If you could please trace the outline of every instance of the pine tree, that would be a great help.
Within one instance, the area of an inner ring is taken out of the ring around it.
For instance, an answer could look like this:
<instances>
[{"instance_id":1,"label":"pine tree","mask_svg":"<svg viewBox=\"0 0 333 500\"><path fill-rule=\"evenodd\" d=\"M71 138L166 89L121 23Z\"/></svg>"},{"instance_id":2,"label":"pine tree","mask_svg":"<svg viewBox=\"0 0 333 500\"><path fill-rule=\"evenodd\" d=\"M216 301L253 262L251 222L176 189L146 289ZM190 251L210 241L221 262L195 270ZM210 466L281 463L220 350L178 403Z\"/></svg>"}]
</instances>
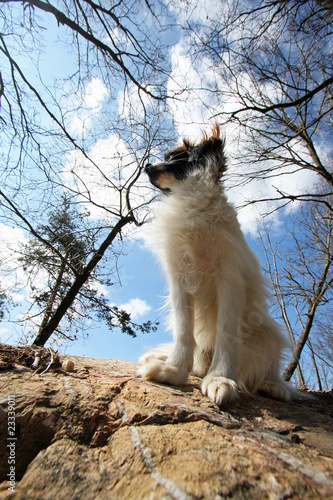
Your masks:
<instances>
[{"instance_id":1,"label":"pine tree","mask_svg":"<svg viewBox=\"0 0 333 500\"><path fill-rule=\"evenodd\" d=\"M89 213L79 213L71 201L63 196L60 208L49 214L47 224L39 226L38 231L42 238L31 238L29 242L25 247L21 259L24 269L30 276L31 297L33 304L28 319L33 318L38 330L33 343L39 345L44 345L49 338L55 333L61 338L76 339L78 333L83 331L85 322L95 319L104 320L110 329L120 327L123 332L132 336L136 337L135 328L145 332L155 328L150 321L141 325L132 322L129 314L109 305L107 298L97 292L97 284L105 284L96 271L99 261L110 245L100 244L93 228L89 226Z\"/></svg>"}]
</instances>

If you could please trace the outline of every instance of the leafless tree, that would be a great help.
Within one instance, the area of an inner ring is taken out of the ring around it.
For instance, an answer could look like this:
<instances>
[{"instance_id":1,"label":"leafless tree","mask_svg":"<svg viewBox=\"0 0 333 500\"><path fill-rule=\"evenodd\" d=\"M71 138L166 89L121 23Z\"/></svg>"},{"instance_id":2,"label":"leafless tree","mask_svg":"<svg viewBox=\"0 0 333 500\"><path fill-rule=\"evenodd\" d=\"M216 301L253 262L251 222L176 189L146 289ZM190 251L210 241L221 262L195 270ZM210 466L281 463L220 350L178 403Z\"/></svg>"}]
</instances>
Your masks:
<instances>
[{"instance_id":1,"label":"leafless tree","mask_svg":"<svg viewBox=\"0 0 333 500\"><path fill-rule=\"evenodd\" d=\"M333 290L332 286L333 282L333 219L331 210L324 206L309 202L293 215L285 230L283 250L273 243L267 225L261 237L267 263L267 271L274 288L274 293L279 306L279 311L288 332L293 349L291 358L284 372L284 378L289 381L297 368L300 385L304 386L305 382L300 363L301 356L306 345L308 347L319 389L323 387L323 378L326 386L329 381L325 371L332 368L332 350L331 325ZM325 369L319 368L320 363ZM327 347L322 348L323 344Z\"/></svg>"},{"instance_id":2,"label":"leafless tree","mask_svg":"<svg viewBox=\"0 0 333 500\"><path fill-rule=\"evenodd\" d=\"M68 0L49 2L38 0L0 0L1 7L0 52L0 96L1 162L0 217L5 226L11 225L21 228L27 236L35 238L57 258L64 268L72 271L72 281L61 301L45 315L34 343L44 344L56 330L84 286L99 267L109 248L115 247L130 227L139 227L146 221L147 215L145 208L152 198L152 193L145 190L141 176L145 160L168 138L160 133L162 112L166 96L167 64L164 33L167 28L166 10L161 2L150 3L143 1L117 2L109 6L89 0ZM79 271L73 267L67 255L42 234L40 228L47 223L47 213L58 210L63 195L69 196L80 210L88 209L95 224L95 246L88 259Z\"/></svg>"},{"instance_id":3,"label":"leafless tree","mask_svg":"<svg viewBox=\"0 0 333 500\"><path fill-rule=\"evenodd\" d=\"M190 0L180 3L140 0L120 1L106 5L100 0L1 0L0 20L0 128L1 134L0 221L20 228L31 237L36 238L54 254L60 267L72 270L72 280L67 292L40 324L38 343L44 343L55 330L106 255L132 227L140 227L147 219L147 208L153 194L144 190L142 174L145 159L161 151L173 136L168 104L174 99L182 100L192 91L205 96L204 107L215 110L215 117L234 138L232 178L235 185L243 185L261 178L275 186L275 195L263 196L262 200L280 201L280 205L306 201L304 211L325 214L326 238L330 231L333 179L332 146L333 99L332 2L327 0L269 0L217 2L213 12L191 18L191 13L198 5ZM319 335L319 331L331 332L317 312L329 304L330 287L326 288L330 266L325 277L323 260L313 260L304 243L297 262L283 258L284 267L272 240L267 237L266 246L281 312L294 345L294 355L286 377L297 368L301 384L305 382L299 363L300 354L307 342L320 383L326 380L325 363L330 362L329 333ZM96 246L79 273L71 267L70 259L45 237L39 228L47 223L46 215L59 208L59 201L64 194L69 196L80 210L89 209L96 228ZM173 77L169 47L175 30L181 28L194 69L204 62L209 74L201 74L195 83L171 85ZM314 176L323 182L320 192L314 186L300 191L288 186L282 189L277 181L296 172ZM303 237L291 230L293 244L313 238L310 224L301 225ZM172 24L169 7L184 9L185 15ZM298 315L296 330L289 314L292 306ZM321 361L319 351L324 338L327 348ZM307 295L303 295L292 280L297 278ZM201 75L203 84L196 88ZM257 197L248 203L262 201Z\"/></svg>"},{"instance_id":4,"label":"leafless tree","mask_svg":"<svg viewBox=\"0 0 333 500\"><path fill-rule=\"evenodd\" d=\"M226 132L233 123L236 127L234 150L240 145L234 159L234 165L238 164L235 183L244 184L257 179L271 179L272 185L279 176L300 172L316 173L318 179L324 180L326 186L320 196L309 188L305 191L282 190L276 185L275 196L262 197L289 203L297 199L305 201L315 199L321 203L328 204L333 185L332 144L333 97L332 90L333 78L332 29L333 11L331 2L283 0L259 0L251 3L245 1L225 2L217 5L217 14L202 22L199 30L196 22L187 21L187 30L191 40L191 53L194 61L206 56L210 62L210 71L217 76L212 80L210 90L216 109L215 117L226 125Z\"/></svg>"}]
</instances>

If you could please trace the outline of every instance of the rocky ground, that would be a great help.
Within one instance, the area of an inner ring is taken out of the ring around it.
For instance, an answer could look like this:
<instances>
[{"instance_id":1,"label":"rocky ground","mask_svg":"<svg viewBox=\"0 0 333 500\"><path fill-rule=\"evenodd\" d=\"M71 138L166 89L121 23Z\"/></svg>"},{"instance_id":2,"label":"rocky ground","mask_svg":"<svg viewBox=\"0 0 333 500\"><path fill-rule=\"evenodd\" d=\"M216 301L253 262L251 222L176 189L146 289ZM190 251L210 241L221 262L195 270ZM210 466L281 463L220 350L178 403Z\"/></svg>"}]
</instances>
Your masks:
<instances>
[{"instance_id":1,"label":"rocky ground","mask_svg":"<svg viewBox=\"0 0 333 500\"><path fill-rule=\"evenodd\" d=\"M172 387L142 380L136 376L137 365L123 361L73 357L74 371L63 370L62 364L69 356L59 356L45 349L17 348L0 344L0 457L0 498L35 499L120 499L252 499L308 499L333 497L333 392L315 393L313 398L299 402L285 403L262 397L243 394L236 404L221 409L200 393L199 380L193 377L185 387ZM15 412L15 436L8 435L13 430L8 410ZM16 493L9 489L11 477Z\"/></svg>"}]
</instances>

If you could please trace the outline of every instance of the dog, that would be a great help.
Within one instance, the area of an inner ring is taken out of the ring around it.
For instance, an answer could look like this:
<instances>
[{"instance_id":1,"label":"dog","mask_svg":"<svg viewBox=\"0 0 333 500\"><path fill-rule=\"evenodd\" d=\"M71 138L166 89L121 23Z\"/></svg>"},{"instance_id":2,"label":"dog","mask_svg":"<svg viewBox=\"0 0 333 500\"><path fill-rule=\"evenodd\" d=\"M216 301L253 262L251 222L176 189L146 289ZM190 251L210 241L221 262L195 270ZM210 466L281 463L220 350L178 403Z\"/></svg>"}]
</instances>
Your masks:
<instances>
[{"instance_id":1,"label":"dog","mask_svg":"<svg viewBox=\"0 0 333 500\"><path fill-rule=\"evenodd\" d=\"M213 127L211 137L204 133L201 142L196 144L184 139L182 145L166 153L163 162L146 165L145 170L152 184L163 192L161 204L153 223L154 247L166 273L170 292L171 320L174 342L150 350L140 358L142 365L137 374L145 379L172 385L184 385L190 373L202 378L201 392L220 406L238 398L239 390L254 393L261 391L275 398L289 400L294 391L280 376L280 365L282 353L288 344L279 325L270 316L267 305L268 293L266 283L262 275L259 262L247 243L240 227L235 210L227 200L221 180L226 171L225 142L220 136L220 128L217 124Z\"/></svg>"}]
</instances>

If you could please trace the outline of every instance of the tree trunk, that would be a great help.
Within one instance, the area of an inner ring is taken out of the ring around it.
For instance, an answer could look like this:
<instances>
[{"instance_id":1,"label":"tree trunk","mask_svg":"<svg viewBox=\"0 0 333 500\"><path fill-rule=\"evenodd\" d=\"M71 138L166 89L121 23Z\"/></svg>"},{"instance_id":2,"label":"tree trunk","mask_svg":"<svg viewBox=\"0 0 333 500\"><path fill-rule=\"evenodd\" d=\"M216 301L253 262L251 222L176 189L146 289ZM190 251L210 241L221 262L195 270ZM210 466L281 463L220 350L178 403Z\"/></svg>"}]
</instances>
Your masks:
<instances>
[{"instance_id":1,"label":"tree trunk","mask_svg":"<svg viewBox=\"0 0 333 500\"><path fill-rule=\"evenodd\" d=\"M294 347L292 358L284 372L283 375L284 380L289 381L298 365L302 351L310 333L313 322L316 307L313 303L308 314L307 320L301 335Z\"/></svg>"},{"instance_id":2,"label":"tree trunk","mask_svg":"<svg viewBox=\"0 0 333 500\"><path fill-rule=\"evenodd\" d=\"M292 358L283 374L283 378L287 381L289 381L293 374L299 362L302 350L303 350L304 346L308 339L312 326L316 310L322 299L327 289L332 285L333 277L326 281L329 270L332 262L332 258L329 250L326 255L326 261L323 269L321 278L317 286L313 297L308 309L307 320L300 337L295 346ZM327 237L326 247L330 249L331 233L330 231Z\"/></svg>"},{"instance_id":3,"label":"tree trunk","mask_svg":"<svg viewBox=\"0 0 333 500\"><path fill-rule=\"evenodd\" d=\"M319 390L322 391L322 385L318 368L315 357L315 354L311 344L310 339L308 339L308 343L311 353L312 359L314 366L316 374L318 385Z\"/></svg>"},{"instance_id":4,"label":"tree trunk","mask_svg":"<svg viewBox=\"0 0 333 500\"><path fill-rule=\"evenodd\" d=\"M91 273L103 256L105 252L115 238L126 224L134 221L134 217L132 215L120 219L106 238L99 248L92 257L88 264L84 268L81 274L76 277L71 287L47 323L38 333L33 343L35 345L43 346L48 340L57 327L69 308L71 306L83 284L89 279Z\"/></svg>"},{"instance_id":5,"label":"tree trunk","mask_svg":"<svg viewBox=\"0 0 333 500\"><path fill-rule=\"evenodd\" d=\"M60 270L55 284L47 304L45 311L39 330L40 333L47 324L52 313L53 307L57 293L61 285L62 279L66 266L64 261L62 261L61 264ZM66 252L66 259L68 258L68 254Z\"/></svg>"}]
</instances>

